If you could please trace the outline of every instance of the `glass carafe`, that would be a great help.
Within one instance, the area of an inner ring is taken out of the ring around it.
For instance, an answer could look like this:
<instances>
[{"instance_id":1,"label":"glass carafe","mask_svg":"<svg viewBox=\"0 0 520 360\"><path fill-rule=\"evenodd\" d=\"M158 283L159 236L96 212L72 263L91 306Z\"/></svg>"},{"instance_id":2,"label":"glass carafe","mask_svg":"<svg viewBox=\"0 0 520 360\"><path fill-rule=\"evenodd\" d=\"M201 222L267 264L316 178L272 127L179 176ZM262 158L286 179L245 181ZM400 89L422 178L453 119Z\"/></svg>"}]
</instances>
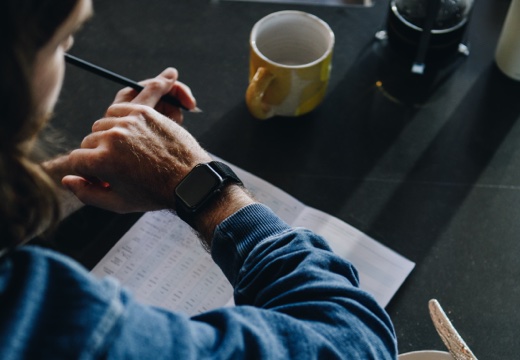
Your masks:
<instances>
[{"instance_id":1,"label":"glass carafe","mask_svg":"<svg viewBox=\"0 0 520 360\"><path fill-rule=\"evenodd\" d=\"M447 61L456 54L468 51L464 39L469 17L473 4L473 0L391 0L387 25L387 34L390 45L400 53L414 61L418 57L423 57L423 62L438 62Z\"/></svg>"}]
</instances>

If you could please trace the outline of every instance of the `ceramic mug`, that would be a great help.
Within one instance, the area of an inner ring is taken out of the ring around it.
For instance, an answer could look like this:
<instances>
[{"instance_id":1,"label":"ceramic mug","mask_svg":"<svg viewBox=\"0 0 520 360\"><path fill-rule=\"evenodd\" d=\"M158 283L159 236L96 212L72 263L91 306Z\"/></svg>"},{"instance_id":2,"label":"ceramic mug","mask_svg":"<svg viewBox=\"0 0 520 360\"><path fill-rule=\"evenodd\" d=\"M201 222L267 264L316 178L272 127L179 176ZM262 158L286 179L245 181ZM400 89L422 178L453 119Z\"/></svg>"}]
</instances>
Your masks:
<instances>
[{"instance_id":1,"label":"ceramic mug","mask_svg":"<svg viewBox=\"0 0 520 360\"><path fill-rule=\"evenodd\" d=\"M273 12L260 20L253 27L250 37L250 65L249 84L246 94L246 103L251 114L258 119L265 119L275 116L298 116L309 112L321 103L325 95L330 76L332 55L334 44L334 34L326 22L311 14L299 11L288 11Z\"/></svg>"},{"instance_id":2,"label":"ceramic mug","mask_svg":"<svg viewBox=\"0 0 520 360\"><path fill-rule=\"evenodd\" d=\"M398 356L398 360L454 360L450 353L442 351L430 350L424 350L420 351L415 351L407 353L401 354Z\"/></svg>"}]
</instances>

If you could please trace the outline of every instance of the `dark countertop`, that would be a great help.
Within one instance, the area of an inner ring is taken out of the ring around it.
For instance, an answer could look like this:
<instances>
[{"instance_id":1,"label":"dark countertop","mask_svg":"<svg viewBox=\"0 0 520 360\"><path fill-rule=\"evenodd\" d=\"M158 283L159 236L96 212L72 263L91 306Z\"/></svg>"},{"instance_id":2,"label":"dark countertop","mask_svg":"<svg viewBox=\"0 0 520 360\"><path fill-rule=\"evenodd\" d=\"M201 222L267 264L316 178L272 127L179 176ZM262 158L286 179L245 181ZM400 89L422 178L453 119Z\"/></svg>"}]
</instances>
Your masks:
<instances>
[{"instance_id":1,"label":"dark countertop","mask_svg":"<svg viewBox=\"0 0 520 360\"><path fill-rule=\"evenodd\" d=\"M289 8L288 5L200 0L157 0L150 2L123 0L95 1L95 17L76 38L76 44L71 53L135 79L151 78L167 66L175 66L180 72L180 79L190 85L204 114L186 114L185 125L209 151L263 178L310 205L342 219L415 262L417 266L387 308L398 334L400 352L425 349L445 349L429 318L427 303L430 298L437 298L463 337L480 359L514 359L519 352L520 294L520 145L520 83L505 78L493 64L494 51L509 0L476 0L469 31L471 54L431 95L425 105L413 107L391 101L376 85L386 68L374 46L374 34L384 26L388 1L377 1L371 8L351 7L289 6L316 14L329 23L336 36L332 76L328 96L322 105L310 114L298 119L274 119L263 122L255 120L248 114L243 98L248 79L248 36L254 23L268 13ZM73 147L88 133L92 122L103 114L119 87L75 68L68 68L63 95L56 111L55 126L64 132ZM122 234L139 215L120 216L87 207L67 221L57 234L57 242L67 251L81 258L79 248L101 251Z\"/></svg>"}]
</instances>

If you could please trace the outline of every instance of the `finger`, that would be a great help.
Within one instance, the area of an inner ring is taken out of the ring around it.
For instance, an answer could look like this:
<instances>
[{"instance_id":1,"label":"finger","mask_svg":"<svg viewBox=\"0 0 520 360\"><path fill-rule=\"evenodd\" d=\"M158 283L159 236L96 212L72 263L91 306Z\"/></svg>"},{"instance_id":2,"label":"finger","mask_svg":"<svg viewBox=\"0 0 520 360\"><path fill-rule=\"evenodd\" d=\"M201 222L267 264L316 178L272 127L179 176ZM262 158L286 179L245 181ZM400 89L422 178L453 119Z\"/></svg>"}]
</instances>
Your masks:
<instances>
[{"instance_id":1,"label":"finger","mask_svg":"<svg viewBox=\"0 0 520 360\"><path fill-rule=\"evenodd\" d=\"M170 94L174 97L178 99L183 106L190 110L194 109L196 106L196 100L193 95L190 88L185 84L177 80L170 91Z\"/></svg>"},{"instance_id":2,"label":"finger","mask_svg":"<svg viewBox=\"0 0 520 360\"><path fill-rule=\"evenodd\" d=\"M175 68L171 67L169 67L164 70L158 75L154 78L147 79L140 82L140 84L144 86L145 85L149 83L154 81L156 79L161 78L175 82L178 78L178 72Z\"/></svg>"},{"instance_id":3,"label":"finger","mask_svg":"<svg viewBox=\"0 0 520 360\"><path fill-rule=\"evenodd\" d=\"M91 128L92 132L96 132L105 131L111 129L117 125L118 120L114 117L105 117L94 122Z\"/></svg>"},{"instance_id":4,"label":"finger","mask_svg":"<svg viewBox=\"0 0 520 360\"><path fill-rule=\"evenodd\" d=\"M69 155L70 165L74 174L82 175L86 179L102 179L106 178L107 169L110 170L113 164L107 156L107 152L105 148L101 146L94 148L84 148L73 150Z\"/></svg>"},{"instance_id":5,"label":"finger","mask_svg":"<svg viewBox=\"0 0 520 360\"><path fill-rule=\"evenodd\" d=\"M178 76L178 73L176 69L170 67L165 69L164 71L155 78L145 80L140 82L139 84L145 86L145 87L153 82L158 79L164 80L168 83L173 84L176 80ZM139 91L129 87L121 89L116 95L113 104L118 104L127 102L131 102L139 95ZM157 104L157 101L152 105L149 106L154 106Z\"/></svg>"},{"instance_id":6,"label":"finger","mask_svg":"<svg viewBox=\"0 0 520 360\"><path fill-rule=\"evenodd\" d=\"M155 107L160 101L162 97L170 90L174 83L170 80L157 78L147 82L143 83L144 89L135 96L130 102L136 104L140 104L152 107Z\"/></svg>"},{"instance_id":7,"label":"finger","mask_svg":"<svg viewBox=\"0 0 520 360\"><path fill-rule=\"evenodd\" d=\"M127 103L131 101L138 95L138 91L129 87L121 89L117 92L113 102L113 104Z\"/></svg>"},{"instance_id":8,"label":"finger","mask_svg":"<svg viewBox=\"0 0 520 360\"><path fill-rule=\"evenodd\" d=\"M138 124L138 120L130 117L118 119L113 119L113 126L108 127L105 129L99 129L93 126L94 128L93 132L83 138L80 148L84 149L91 149L102 148L103 144L112 144L118 141L121 141L128 136L135 124Z\"/></svg>"},{"instance_id":9,"label":"finger","mask_svg":"<svg viewBox=\"0 0 520 360\"><path fill-rule=\"evenodd\" d=\"M168 118L175 121L177 123L182 125L183 121L184 116L180 108L177 107L166 103L164 102L160 102L156 108L157 111L164 115Z\"/></svg>"},{"instance_id":10,"label":"finger","mask_svg":"<svg viewBox=\"0 0 520 360\"><path fill-rule=\"evenodd\" d=\"M106 109L105 117L120 117L129 115L135 109L133 105L127 102L123 102L125 103L115 103L108 107L107 111Z\"/></svg>"},{"instance_id":11,"label":"finger","mask_svg":"<svg viewBox=\"0 0 520 360\"><path fill-rule=\"evenodd\" d=\"M120 104L114 104L110 106L107 110L106 114L107 118L113 118L113 121L117 123L121 118L133 115L138 115L149 114L155 110L151 107L139 104L129 103L122 103Z\"/></svg>"},{"instance_id":12,"label":"finger","mask_svg":"<svg viewBox=\"0 0 520 360\"><path fill-rule=\"evenodd\" d=\"M133 126L139 127L140 121L148 123L160 124L169 121L163 114L162 105L158 106L159 111L151 107L138 104L127 103L125 104L117 104L113 105L107 110L107 114L113 117L113 121L115 125L124 128L129 128ZM172 109L167 110L174 116L182 122L182 114L178 108L172 107Z\"/></svg>"},{"instance_id":13,"label":"finger","mask_svg":"<svg viewBox=\"0 0 520 360\"><path fill-rule=\"evenodd\" d=\"M177 78L177 69L169 68L164 70L160 75L152 79L141 82L144 88L131 102L137 104L148 105L146 106L154 107L158 104L162 96L168 93L172 88Z\"/></svg>"},{"instance_id":14,"label":"finger","mask_svg":"<svg viewBox=\"0 0 520 360\"><path fill-rule=\"evenodd\" d=\"M169 93L170 96L177 98L184 107L189 110L196 108L196 101L192 93L190 88L185 84L177 81L172 88ZM182 124L184 116L180 108L171 105L161 101L155 109L171 119L175 120L178 124Z\"/></svg>"},{"instance_id":15,"label":"finger","mask_svg":"<svg viewBox=\"0 0 520 360\"><path fill-rule=\"evenodd\" d=\"M93 149L98 147L99 145L99 141L100 139L99 134L95 133L91 133L83 138L83 139L80 146L82 149Z\"/></svg>"},{"instance_id":16,"label":"finger","mask_svg":"<svg viewBox=\"0 0 520 360\"><path fill-rule=\"evenodd\" d=\"M86 204L114 211L118 211L119 209L118 199L108 186L107 188L103 183L96 183L89 181L82 177L73 175L67 175L62 180L62 185L68 189L81 201Z\"/></svg>"}]
</instances>

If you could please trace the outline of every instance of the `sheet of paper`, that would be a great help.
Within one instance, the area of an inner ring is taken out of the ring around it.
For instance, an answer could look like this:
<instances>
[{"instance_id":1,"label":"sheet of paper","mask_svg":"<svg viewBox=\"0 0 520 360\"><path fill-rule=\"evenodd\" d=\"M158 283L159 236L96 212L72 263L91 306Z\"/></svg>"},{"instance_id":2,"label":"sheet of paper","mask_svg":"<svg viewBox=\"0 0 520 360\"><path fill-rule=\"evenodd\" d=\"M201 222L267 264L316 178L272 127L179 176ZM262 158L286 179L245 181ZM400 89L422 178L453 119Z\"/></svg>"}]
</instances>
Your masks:
<instances>
[{"instance_id":1,"label":"sheet of paper","mask_svg":"<svg viewBox=\"0 0 520 360\"><path fill-rule=\"evenodd\" d=\"M319 210L307 207L292 225L309 228L326 239L335 253L350 261L358 270L361 288L371 293L383 307L387 305L412 270L415 264L392 250L384 246L352 226Z\"/></svg>"},{"instance_id":2,"label":"sheet of paper","mask_svg":"<svg viewBox=\"0 0 520 360\"><path fill-rule=\"evenodd\" d=\"M295 227L306 227L325 238L333 250L339 255L348 260L355 266L359 273L361 288L371 293L382 307L386 306L412 270L415 264L392 250L379 243L367 235L343 221L317 209L307 206L285 192L262 179L228 163L242 180L257 199L267 205L289 224Z\"/></svg>"},{"instance_id":3,"label":"sheet of paper","mask_svg":"<svg viewBox=\"0 0 520 360\"><path fill-rule=\"evenodd\" d=\"M196 235L189 226L167 211L145 213L92 270L96 276L110 275L115 277L134 293L137 299L149 304L187 313L193 315L221 306L232 305L232 288L221 271L201 245ZM319 210L307 206L285 192L260 178L228 163L234 170L257 199L270 207L285 221L291 225L305 227L324 237L336 253L352 262L359 272L361 287L371 293L384 308L414 267L414 263L410 261L344 222Z\"/></svg>"},{"instance_id":4,"label":"sheet of paper","mask_svg":"<svg viewBox=\"0 0 520 360\"><path fill-rule=\"evenodd\" d=\"M193 315L220 306L226 305L232 298L232 288L220 269L212 260L209 254L203 249L197 236L188 225L168 211L145 213L92 270L93 275L102 276L109 275L118 279L124 286L132 291L138 300L148 304L183 312Z\"/></svg>"}]
</instances>

